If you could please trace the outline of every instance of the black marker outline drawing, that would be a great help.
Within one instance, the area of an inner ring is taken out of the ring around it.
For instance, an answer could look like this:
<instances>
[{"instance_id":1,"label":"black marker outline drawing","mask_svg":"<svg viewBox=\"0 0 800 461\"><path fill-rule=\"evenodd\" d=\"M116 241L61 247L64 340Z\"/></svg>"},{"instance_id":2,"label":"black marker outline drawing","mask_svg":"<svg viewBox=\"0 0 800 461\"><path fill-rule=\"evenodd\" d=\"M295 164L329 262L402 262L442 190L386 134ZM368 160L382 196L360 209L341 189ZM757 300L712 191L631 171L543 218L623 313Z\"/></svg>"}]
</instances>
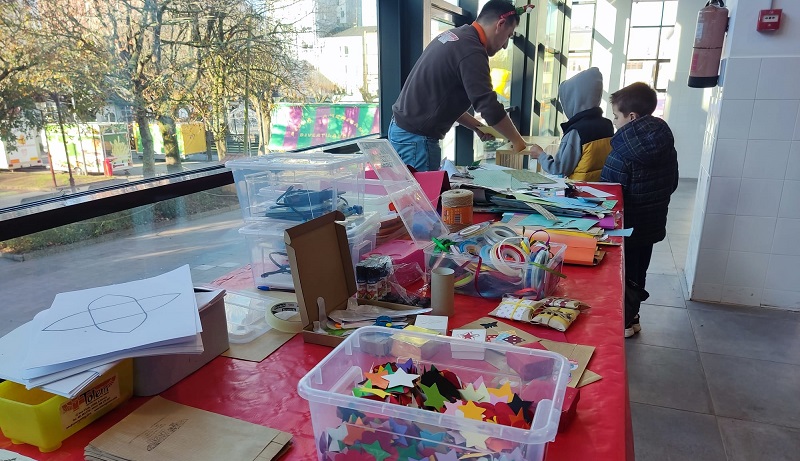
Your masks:
<instances>
[{"instance_id":1,"label":"black marker outline drawing","mask_svg":"<svg viewBox=\"0 0 800 461\"><path fill-rule=\"evenodd\" d=\"M106 294L92 301L87 305L86 310L72 314L55 321L41 331L48 331L61 332L93 327L108 333L131 333L141 326L148 319L148 313L167 305L179 297L181 293L166 293L137 299L126 295ZM94 303L101 304L105 298L123 298L122 300L98 307L92 307ZM124 316L126 310L135 311ZM103 311L106 309L113 309L110 311Z\"/></svg>"}]
</instances>

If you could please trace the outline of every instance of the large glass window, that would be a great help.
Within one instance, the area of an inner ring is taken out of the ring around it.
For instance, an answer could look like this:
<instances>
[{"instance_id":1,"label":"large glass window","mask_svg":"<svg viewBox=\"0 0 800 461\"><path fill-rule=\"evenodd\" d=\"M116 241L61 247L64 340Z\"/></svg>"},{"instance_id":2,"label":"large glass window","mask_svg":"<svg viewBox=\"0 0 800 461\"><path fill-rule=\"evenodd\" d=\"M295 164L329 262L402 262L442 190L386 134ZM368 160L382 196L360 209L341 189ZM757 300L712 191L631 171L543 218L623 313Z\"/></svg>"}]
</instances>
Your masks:
<instances>
[{"instance_id":1,"label":"large glass window","mask_svg":"<svg viewBox=\"0 0 800 461\"><path fill-rule=\"evenodd\" d=\"M658 96L658 105L654 115L662 117L668 82L673 72L673 60L677 55L678 38L676 31L677 1L672 0L666 1L635 1L632 5L630 28L626 52L627 58L624 80L625 85L640 81L647 83L656 89Z\"/></svg>"},{"instance_id":2,"label":"large glass window","mask_svg":"<svg viewBox=\"0 0 800 461\"><path fill-rule=\"evenodd\" d=\"M569 41L569 53L565 80L584 70L588 69L591 65L591 58L594 35L594 27L596 2L593 0L588 1L573 2L571 10Z\"/></svg>"},{"instance_id":3,"label":"large glass window","mask_svg":"<svg viewBox=\"0 0 800 461\"><path fill-rule=\"evenodd\" d=\"M559 124L565 120L565 116L560 112L558 102L558 85L565 79L566 70L564 65L566 61L563 48L564 42L565 21L564 2L549 0L539 4L537 35L539 54L537 75L535 92L539 110L538 124L532 132L544 136L560 135Z\"/></svg>"},{"instance_id":4,"label":"large glass window","mask_svg":"<svg viewBox=\"0 0 800 461\"><path fill-rule=\"evenodd\" d=\"M301 0L197 2L193 0L40 0L0 2L0 143L0 208L57 194L64 194L216 165L233 156L253 156L270 152L295 150L379 132L377 11L375 0Z\"/></svg>"}]
</instances>

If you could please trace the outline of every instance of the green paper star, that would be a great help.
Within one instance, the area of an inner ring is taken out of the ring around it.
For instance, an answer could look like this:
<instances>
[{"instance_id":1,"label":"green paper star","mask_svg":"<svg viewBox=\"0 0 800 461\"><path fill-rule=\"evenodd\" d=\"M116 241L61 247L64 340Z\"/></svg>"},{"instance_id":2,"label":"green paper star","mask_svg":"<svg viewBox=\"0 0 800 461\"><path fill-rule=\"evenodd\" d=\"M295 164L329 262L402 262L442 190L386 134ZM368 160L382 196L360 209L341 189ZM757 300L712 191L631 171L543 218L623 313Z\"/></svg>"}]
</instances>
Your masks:
<instances>
[{"instance_id":1,"label":"green paper star","mask_svg":"<svg viewBox=\"0 0 800 461\"><path fill-rule=\"evenodd\" d=\"M417 443L412 443L407 447L397 448L398 460L416 459L420 456L418 450Z\"/></svg>"},{"instance_id":2,"label":"green paper star","mask_svg":"<svg viewBox=\"0 0 800 461\"><path fill-rule=\"evenodd\" d=\"M424 385L420 383L419 386L423 392L425 396L424 405L434 408L438 411L444 406L444 402L448 400L442 396L438 389L438 385L435 383L429 387Z\"/></svg>"},{"instance_id":3,"label":"green paper star","mask_svg":"<svg viewBox=\"0 0 800 461\"><path fill-rule=\"evenodd\" d=\"M368 445L364 444L360 444L360 447L366 452L370 454L378 461L382 461L386 458L390 456L381 446L378 440Z\"/></svg>"}]
</instances>

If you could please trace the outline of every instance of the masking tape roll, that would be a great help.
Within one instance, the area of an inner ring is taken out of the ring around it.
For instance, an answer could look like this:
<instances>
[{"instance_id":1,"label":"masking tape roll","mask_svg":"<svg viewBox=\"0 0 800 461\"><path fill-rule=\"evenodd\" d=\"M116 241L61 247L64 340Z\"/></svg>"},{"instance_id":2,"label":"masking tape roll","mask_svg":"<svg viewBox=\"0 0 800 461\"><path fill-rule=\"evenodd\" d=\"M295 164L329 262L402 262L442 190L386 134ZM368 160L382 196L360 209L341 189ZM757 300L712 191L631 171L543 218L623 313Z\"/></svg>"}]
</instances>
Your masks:
<instances>
[{"instance_id":1,"label":"masking tape roll","mask_svg":"<svg viewBox=\"0 0 800 461\"><path fill-rule=\"evenodd\" d=\"M270 327L276 330L287 333L297 333L303 330L297 303L291 302L282 302L272 305L266 312L265 318Z\"/></svg>"}]
</instances>

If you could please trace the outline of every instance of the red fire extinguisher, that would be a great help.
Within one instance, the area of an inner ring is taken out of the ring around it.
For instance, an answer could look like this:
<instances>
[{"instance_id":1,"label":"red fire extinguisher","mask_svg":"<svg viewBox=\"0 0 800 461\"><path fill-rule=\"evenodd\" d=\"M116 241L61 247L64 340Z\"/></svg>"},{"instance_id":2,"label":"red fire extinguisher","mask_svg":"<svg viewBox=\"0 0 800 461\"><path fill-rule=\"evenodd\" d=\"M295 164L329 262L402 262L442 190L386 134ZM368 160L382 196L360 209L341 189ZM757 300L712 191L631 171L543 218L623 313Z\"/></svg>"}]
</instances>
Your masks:
<instances>
[{"instance_id":1,"label":"red fire extinguisher","mask_svg":"<svg viewBox=\"0 0 800 461\"><path fill-rule=\"evenodd\" d=\"M719 76L719 69L723 44L728 25L728 10L724 5L723 0L711 0L699 11L688 83L688 87L701 88L713 87L717 85Z\"/></svg>"}]
</instances>

